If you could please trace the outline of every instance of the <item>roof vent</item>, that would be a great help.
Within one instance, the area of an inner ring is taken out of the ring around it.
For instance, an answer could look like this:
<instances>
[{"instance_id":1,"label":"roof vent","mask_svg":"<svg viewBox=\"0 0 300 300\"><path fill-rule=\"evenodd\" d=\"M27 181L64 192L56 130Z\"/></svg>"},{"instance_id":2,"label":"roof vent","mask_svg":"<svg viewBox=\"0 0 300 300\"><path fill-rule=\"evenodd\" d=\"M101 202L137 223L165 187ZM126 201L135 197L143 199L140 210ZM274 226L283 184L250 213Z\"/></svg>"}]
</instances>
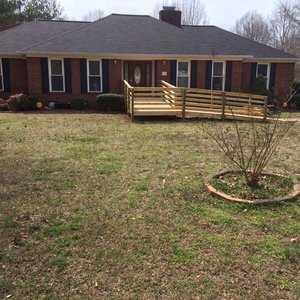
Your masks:
<instances>
[{"instance_id":1,"label":"roof vent","mask_svg":"<svg viewBox=\"0 0 300 300\"><path fill-rule=\"evenodd\" d=\"M182 15L181 11L178 10L177 11L175 6L164 6L162 10L160 11L159 15L159 19L172 25L179 27L181 27L181 19Z\"/></svg>"}]
</instances>

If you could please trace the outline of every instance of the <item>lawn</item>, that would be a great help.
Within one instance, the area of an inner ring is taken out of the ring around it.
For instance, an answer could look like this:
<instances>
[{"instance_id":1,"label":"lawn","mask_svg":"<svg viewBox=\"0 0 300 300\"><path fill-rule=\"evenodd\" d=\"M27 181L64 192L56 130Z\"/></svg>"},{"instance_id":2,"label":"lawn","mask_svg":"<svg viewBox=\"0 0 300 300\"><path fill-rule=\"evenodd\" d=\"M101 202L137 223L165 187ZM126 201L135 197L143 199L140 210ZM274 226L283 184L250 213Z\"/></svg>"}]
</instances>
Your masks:
<instances>
[{"instance_id":1,"label":"lawn","mask_svg":"<svg viewBox=\"0 0 300 300\"><path fill-rule=\"evenodd\" d=\"M202 122L187 122L167 120L147 120L131 123L126 116L89 114L19 114L1 113L0 121L0 299L10 295L12 299L95 299L186 298L219 299L299 299L300 295L300 212L299 201L258 207L230 203L214 198L207 193L204 186L204 178L224 168L223 159L213 143L206 138L201 128ZM273 160L270 170L300 176L300 122L290 132L279 153Z\"/></svg>"}]
</instances>

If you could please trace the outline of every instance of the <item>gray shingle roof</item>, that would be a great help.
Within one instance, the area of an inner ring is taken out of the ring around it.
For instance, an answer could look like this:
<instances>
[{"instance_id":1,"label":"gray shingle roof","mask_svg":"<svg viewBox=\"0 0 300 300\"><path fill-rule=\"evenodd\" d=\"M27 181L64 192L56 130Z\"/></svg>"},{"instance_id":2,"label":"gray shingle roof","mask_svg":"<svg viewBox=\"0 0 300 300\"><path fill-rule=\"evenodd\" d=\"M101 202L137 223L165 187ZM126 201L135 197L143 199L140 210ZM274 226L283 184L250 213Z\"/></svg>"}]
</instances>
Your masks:
<instances>
[{"instance_id":1,"label":"gray shingle roof","mask_svg":"<svg viewBox=\"0 0 300 300\"><path fill-rule=\"evenodd\" d=\"M24 23L9 29L0 32L0 54L15 54L23 49L41 42L45 41L54 36L57 36L65 32L72 30L77 30L83 26L87 25L87 22L61 21L34 21L30 22Z\"/></svg>"},{"instance_id":2,"label":"gray shingle roof","mask_svg":"<svg viewBox=\"0 0 300 300\"><path fill-rule=\"evenodd\" d=\"M184 26L180 28L158 20L149 16L139 16L113 14L93 23L51 22L35 22L6 31L5 40L9 45L0 45L0 53L6 50L24 53L61 53L80 54L84 53L97 54L138 54L161 55L237 55L253 56L255 58L279 58L294 59L294 56L239 36L215 26ZM4 33L0 33L1 40Z\"/></svg>"}]
</instances>

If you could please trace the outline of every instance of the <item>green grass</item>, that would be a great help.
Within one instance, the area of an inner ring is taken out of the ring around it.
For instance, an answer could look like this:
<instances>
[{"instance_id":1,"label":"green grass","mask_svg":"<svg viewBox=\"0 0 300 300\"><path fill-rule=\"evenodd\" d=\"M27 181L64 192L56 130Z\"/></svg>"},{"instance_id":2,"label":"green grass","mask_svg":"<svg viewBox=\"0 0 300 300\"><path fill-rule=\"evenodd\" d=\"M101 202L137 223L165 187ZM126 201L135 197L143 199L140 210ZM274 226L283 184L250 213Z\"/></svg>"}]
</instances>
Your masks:
<instances>
[{"instance_id":1,"label":"green grass","mask_svg":"<svg viewBox=\"0 0 300 300\"><path fill-rule=\"evenodd\" d=\"M300 286L299 201L259 207L224 202L209 195L204 186L205 178L226 167L223 157L201 129L201 123L212 124L206 121L190 122L159 120L147 120L131 123L126 116L89 114L19 114L1 113L0 121L0 300L10 294L15 299L54 299L193 298L200 297L204 299L296 299L300 297ZM300 176L299 122L289 133L272 162L268 171L278 172L288 175Z\"/></svg>"}]
</instances>

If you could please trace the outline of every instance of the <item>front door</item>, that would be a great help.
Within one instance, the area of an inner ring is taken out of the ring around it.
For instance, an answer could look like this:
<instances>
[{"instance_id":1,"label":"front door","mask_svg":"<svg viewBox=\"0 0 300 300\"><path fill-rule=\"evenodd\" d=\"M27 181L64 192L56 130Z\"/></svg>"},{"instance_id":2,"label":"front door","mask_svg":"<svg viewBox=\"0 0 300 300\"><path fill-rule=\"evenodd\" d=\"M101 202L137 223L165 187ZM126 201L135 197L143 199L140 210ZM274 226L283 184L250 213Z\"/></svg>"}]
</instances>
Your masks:
<instances>
[{"instance_id":1,"label":"front door","mask_svg":"<svg viewBox=\"0 0 300 300\"><path fill-rule=\"evenodd\" d=\"M129 62L124 62L124 79L128 81L130 85L137 87L148 87L152 86L152 62L150 61L127 61Z\"/></svg>"}]
</instances>

